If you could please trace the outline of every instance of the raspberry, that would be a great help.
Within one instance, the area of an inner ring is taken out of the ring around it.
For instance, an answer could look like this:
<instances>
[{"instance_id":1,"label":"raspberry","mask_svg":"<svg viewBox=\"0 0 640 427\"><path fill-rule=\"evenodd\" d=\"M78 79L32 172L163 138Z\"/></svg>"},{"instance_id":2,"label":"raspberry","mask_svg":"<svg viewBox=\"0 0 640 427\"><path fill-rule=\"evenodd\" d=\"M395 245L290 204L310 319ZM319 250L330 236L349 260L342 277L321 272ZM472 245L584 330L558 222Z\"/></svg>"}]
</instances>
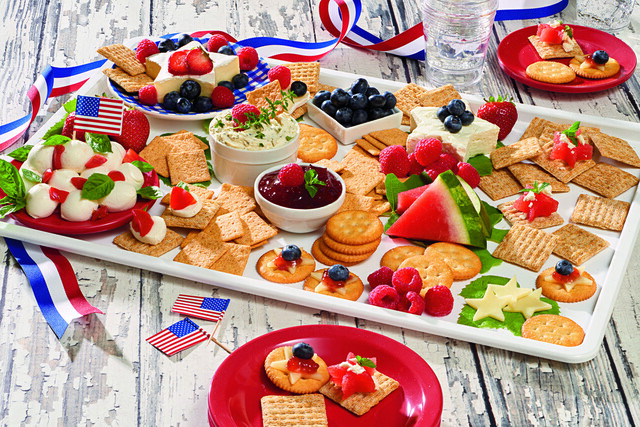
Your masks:
<instances>
[{"instance_id":1,"label":"raspberry","mask_svg":"<svg viewBox=\"0 0 640 427\"><path fill-rule=\"evenodd\" d=\"M426 304L425 307L425 312L432 316L446 316L452 312L454 300L450 290L447 286L437 285L427 290L424 299Z\"/></svg>"},{"instance_id":2,"label":"raspberry","mask_svg":"<svg viewBox=\"0 0 640 427\"><path fill-rule=\"evenodd\" d=\"M409 155L410 168L409 175L411 175L420 174L423 170L424 169L422 165L417 161L415 156L415 152L410 154Z\"/></svg>"},{"instance_id":3,"label":"raspberry","mask_svg":"<svg viewBox=\"0 0 640 427\"><path fill-rule=\"evenodd\" d=\"M392 283L395 288L399 294L405 294L410 291L416 292L420 292L422 288L422 279L419 273L415 268L411 267L407 267L396 270L393 275L392 279Z\"/></svg>"},{"instance_id":4,"label":"raspberry","mask_svg":"<svg viewBox=\"0 0 640 427\"><path fill-rule=\"evenodd\" d=\"M189 68L187 60L188 51L175 51L169 58L168 65L168 70L170 74L177 75L183 75L188 74Z\"/></svg>"},{"instance_id":5,"label":"raspberry","mask_svg":"<svg viewBox=\"0 0 640 427\"><path fill-rule=\"evenodd\" d=\"M144 64L147 57L151 55L159 53L159 50L156 44L152 41L148 39L144 39L137 44L136 53L136 57L138 61Z\"/></svg>"},{"instance_id":6,"label":"raspberry","mask_svg":"<svg viewBox=\"0 0 640 427\"><path fill-rule=\"evenodd\" d=\"M427 166L436 161L439 157L442 151L442 144L440 140L433 138L429 138L420 140L416 145L414 151L417 161L423 166Z\"/></svg>"},{"instance_id":7,"label":"raspberry","mask_svg":"<svg viewBox=\"0 0 640 427\"><path fill-rule=\"evenodd\" d=\"M379 159L382 173L385 174L394 173L398 178L406 177L409 172L411 167L408 155L403 147L399 145L392 145L382 150L379 155Z\"/></svg>"},{"instance_id":8,"label":"raspberry","mask_svg":"<svg viewBox=\"0 0 640 427\"><path fill-rule=\"evenodd\" d=\"M433 182L434 181L435 181L439 174L447 170L443 163L439 160L429 165L425 170L425 172L429 175Z\"/></svg>"},{"instance_id":9,"label":"raspberry","mask_svg":"<svg viewBox=\"0 0 640 427\"><path fill-rule=\"evenodd\" d=\"M222 35L218 34L212 36L211 37L207 42L207 50L210 52L218 52L219 49L223 46L227 45L228 43L227 39Z\"/></svg>"},{"instance_id":10,"label":"raspberry","mask_svg":"<svg viewBox=\"0 0 640 427\"><path fill-rule=\"evenodd\" d=\"M157 104L158 99L157 98L157 91L154 85L147 85L139 90L139 100L141 104L148 105L153 105Z\"/></svg>"},{"instance_id":11,"label":"raspberry","mask_svg":"<svg viewBox=\"0 0 640 427\"><path fill-rule=\"evenodd\" d=\"M278 174L278 178L283 185L289 187L296 187L302 185L304 182L304 177L305 173L301 166L295 163L291 163L286 165L281 168Z\"/></svg>"},{"instance_id":12,"label":"raspberry","mask_svg":"<svg viewBox=\"0 0 640 427\"><path fill-rule=\"evenodd\" d=\"M291 82L291 73L290 69L284 66L279 65L272 68L268 72L269 82L276 80L280 81L280 86L282 90L286 90L289 86Z\"/></svg>"},{"instance_id":13,"label":"raspberry","mask_svg":"<svg viewBox=\"0 0 640 427\"><path fill-rule=\"evenodd\" d=\"M393 270L388 267L384 266L370 274L367 279L369 284L372 289L376 288L377 286L384 285L391 286L392 282Z\"/></svg>"},{"instance_id":14,"label":"raspberry","mask_svg":"<svg viewBox=\"0 0 640 427\"><path fill-rule=\"evenodd\" d=\"M239 60L239 66L242 71L246 71L251 70L257 66L259 61L259 57L257 51L252 47L242 47L237 53Z\"/></svg>"},{"instance_id":15,"label":"raspberry","mask_svg":"<svg viewBox=\"0 0 640 427\"><path fill-rule=\"evenodd\" d=\"M245 104L239 104L234 106L232 110L232 117L236 123L240 124L244 123L249 119L251 114L258 116L260 113L259 109L255 106L251 104Z\"/></svg>"},{"instance_id":16,"label":"raspberry","mask_svg":"<svg viewBox=\"0 0 640 427\"><path fill-rule=\"evenodd\" d=\"M229 108L233 106L235 102L235 97L232 91L226 87L222 86L218 86L214 88L211 96L212 102L214 107L220 109L225 108Z\"/></svg>"},{"instance_id":17,"label":"raspberry","mask_svg":"<svg viewBox=\"0 0 640 427\"><path fill-rule=\"evenodd\" d=\"M394 287L385 285L381 285L383 286L378 286L369 293L369 303L376 306L395 310L397 308L400 297L398 293Z\"/></svg>"},{"instance_id":18,"label":"raspberry","mask_svg":"<svg viewBox=\"0 0 640 427\"><path fill-rule=\"evenodd\" d=\"M458 172L458 176L468 183L471 188L475 188L479 185L480 179L479 173L477 171L473 166L468 163L464 162L460 162L457 164Z\"/></svg>"},{"instance_id":19,"label":"raspberry","mask_svg":"<svg viewBox=\"0 0 640 427\"><path fill-rule=\"evenodd\" d=\"M421 297L419 293L410 291L403 297L408 301L409 305L406 312L413 314L420 315L425 311L425 300Z\"/></svg>"},{"instance_id":20,"label":"raspberry","mask_svg":"<svg viewBox=\"0 0 640 427\"><path fill-rule=\"evenodd\" d=\"M446 171L447 170L451 170L455 173L457 173L457 167L458 161L455 156L449 153L443 153L439 155L439 160L442 164Z\"/></svg>"}]
</instances>

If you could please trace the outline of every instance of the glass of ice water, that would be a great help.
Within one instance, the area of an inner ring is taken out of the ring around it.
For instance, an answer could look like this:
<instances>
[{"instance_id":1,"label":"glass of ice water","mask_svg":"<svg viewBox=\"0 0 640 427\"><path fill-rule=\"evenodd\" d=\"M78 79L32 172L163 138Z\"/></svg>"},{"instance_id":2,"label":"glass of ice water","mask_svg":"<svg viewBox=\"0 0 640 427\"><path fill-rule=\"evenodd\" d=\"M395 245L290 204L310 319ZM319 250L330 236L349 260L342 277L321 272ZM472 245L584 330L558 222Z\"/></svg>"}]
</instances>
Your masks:
<instances>
[{"instance_id":1,"label":"glass of ice water","mask_svg":"<svg viewBox=\"0 0 640 427\"><path fill-rule=\"evenodd\" d=\"M599 29L610 32L615 32L623 29L629 26L631 14L634 6L635 0L577 0L577 21L579 24Z\"/></svg>"},{"instance_id":2,"label":"glass of ice water","mask_svg":"<svg viewBox=\"0 0 640 427\"><path fill-rule=\"evenodd\" d=\"M458 89L464 89L476 85L481 78L487 49L493 23L499 0L422 0L424 32L426 40L426 76L428 81L437 87L450 83Z\"/></svg>"}]
</instances>

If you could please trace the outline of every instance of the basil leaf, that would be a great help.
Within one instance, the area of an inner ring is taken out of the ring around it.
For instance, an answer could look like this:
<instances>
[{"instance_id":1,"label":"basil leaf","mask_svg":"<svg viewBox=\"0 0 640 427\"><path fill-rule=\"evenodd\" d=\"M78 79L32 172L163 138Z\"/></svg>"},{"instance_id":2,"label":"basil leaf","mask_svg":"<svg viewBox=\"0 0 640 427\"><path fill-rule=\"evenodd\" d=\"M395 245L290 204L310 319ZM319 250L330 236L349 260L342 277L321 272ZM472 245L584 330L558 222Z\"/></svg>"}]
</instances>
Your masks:
<instances>
[{"instance_id":1,"label":"basil leaf","mask_svg":"<svg viewBox=\"0 0 640 427\"><path fill-rule=\"evenodd\" d=\"M5 160L0 159L0 188L3 190L7 197L15 202L24 201L26 194L24 183L16 167Z\"/></svg>"},{"instance_id":2,"label":"basil leaf","mask_svg":"<svg viewBox=\"0 0 640 427\"><path fill-rule=\"evenodd\" d=\"M62 132L67 115L66 115L57 122L46 132L42 138L42 139L46 140L50 138L51 136L56 135L60 135Z\"/></svg>"},{"instance_id":3,"label":"basil leaf","mask_svg":"<svg viewBox=\"0 0 640 427\"><path fill-rule=\"evenodd\" d=\"M496 149L500 148L505 146L503 142L498 140L496 144Z\"/></svg>"},{"instance_id":4,"label":"basil leaf","mask_svg":"<svg viewBox=\"0 0 640 427\"><path fill-rule=\"evenodd\" d=\"M30 170L25 168L22 173L25 179L31 182L39 183L43 182L41 176L34 172Z\"/></svg>"},{"instance_id":5,"label":"basil leaf","mask_svg":"<svg viewBox=\"0 0 640 427\"><path fill-rule=\"evenodd\" d=\"M24 202L22 203L11 203L0 206L0 218L4 218L7 215L11 213L16 212L24 208L25 206Z\"/></svg>"},{"instance_id":6,"label":"basil leaf","mask_svg":"<svg viewBox=\"0 0 640 427\"><path fill-rule=\"evenodd\" d=\"M166 185L170 187L171 186L171 182L170 178L162 176L163 175L158 175L159 180Z\"/></svg>"},{"instance_id":7,"label":"basil leaf","mask_svg":"<svg viewBox=\"0 0 640 427\"><path fill-rule=\"evenodd\" d=\"M75 112L76 108L77 100L78 99L74 98L66 102L63 106L66 112L68 113Z\"/></svg>"},{"instance_id":8,"label":"basil leaf","mask_svg":"<svg viewBox=\"0 0 640 427\"><path fill-rule=\"evenodd\" d=\"M137 194L141 196L142 198L147 199L154 200L162 197L163 196L160 191L159 187L155 186L147 186L137 190Z\"/></svg>"},{"instance_id":9,"label":"basil leaf","mask_svg":"<svg viewBox=\"0 0 640 427\"><path fill-rule=\"evenodd\" d=\"M29 153L34 146L32 145L25 145L7 154L9 156L21 162L23 162L27 160L28 156Z\"/></svg>"},{"instance_id":10,"label":"basil leaf","mask_svg":"<svg viewBox=\"0 0 640 427\"><path fill-rule=\"evenodd\" d=\"M181 181L176 185L176 186L181 188L187 191L191 191L190 190L187 184Z\"/></svg>"},{"instance_id":11,"label":"basil leaf","mask_svg":"<svg viewBox=\"0 0 640 427\"><path fill-rule=\"evenodd\" d=\"M493 206L488 203L484 201L482 201L483 204L488 214L490 221L492 227L499 223L502 220L503 216L502 212Z\"/></svg>"},{"instance_id":12,"label":"basil leaf","mask_svg":"<svg viewBox=\"0 0 640 427\"><path fill-rule=\"evenodd\" d=\"M478 256L481 262L481 269L480 274L483 274L487 272L493 267L502 264L502 260L494 257L492 255L487 249L481 248L473 248L469 250L471 250Z\"/></svg>"},{"instance_id":13,"label":"basil leaf","mask_svg":"<svg viewBox=\"0 0 640 427\"><path fill-rule=\"evenodd\" d=\"M153 170L153 166L146 162L137 160L135 160L130 163L132 164L138 168L143 173L152 171Z\"/></svg>"},{"instance_id":14,"label":"basil leaf","mask_svg":"<svg viewBox=\"0 0 640 427\"><path fill-rule=\"evenodd\" d=\"M468 163L470 164L476 169L480 176L486 176L491 175L493 169L491 161L489 157L485 155L479 154L468 159Z\"/></svg>"},{"instance_id":15,"label":"basil leaf","mask_svg":"<svg viewBox=\"0 0 640 427\"><path fill-rule=\"evenodd\" d=\"M106 153L112 153L112 149L111 142L108 136L102 134L90 133L85 133L85 139L87 143L93 150L95 152L103 154Z\"/></svg>"},{"instance_id":16,"label":"basil leaf","mask_svg":"<svg viewBox=\"0 0 640 427\"><path fill-rule=\"evenodd\" d=\"M54 135L50 137L42 144L49 146L61 145L71 140L71 138L65 136L59 135Z\"/></svg>"},{"instance_id":17,"label":"basil leaf","mask_svg":"<svg viewBox=\"0 0 640 427\"><path fill-rule=\"evenodd\" d=\"M107 196L115 188L115 182L107 175L99 173L94 173L87 180L82 189L81 197L90 200L97 200Z\"/></svg>"}]
</instances>

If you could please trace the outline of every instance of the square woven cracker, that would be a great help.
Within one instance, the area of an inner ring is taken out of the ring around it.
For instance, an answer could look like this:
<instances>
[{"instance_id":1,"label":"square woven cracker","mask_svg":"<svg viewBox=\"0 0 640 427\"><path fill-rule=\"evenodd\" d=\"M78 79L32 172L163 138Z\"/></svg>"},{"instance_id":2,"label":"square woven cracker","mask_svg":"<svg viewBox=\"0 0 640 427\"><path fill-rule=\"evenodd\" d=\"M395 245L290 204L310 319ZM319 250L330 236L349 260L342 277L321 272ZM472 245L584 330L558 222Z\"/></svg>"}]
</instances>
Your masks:
<instances>
[{"instance_id":1,"label":"square woven cracker","mask_svg":"<svg viewBox=\"0 0 640 427\"><path fill-rule=\"evenodd\" d=\"M549 142L553 141L555 133L560 132L568 128L568 126L566 125L550 122L544 128L538 138L541 146Z\"/></svg>"},{"instance_id":2,"label":"square woven cracker","mask_svg":"<svg viewBox=\"0 0 640 427\"><path fill-rule=\"evenodd\" d=\"M422 106L420 99L424 94L428 93L428 90L413 83L408 84L394 93L397 100L396 107L402 111L405 115L409 116L412 110L416 107Z\"/></svg>"},{"instance_id":3,"label":"square woven cracker","mask_svg":"<svg viewBox=\"0 0 640 427\"><path fill-rule=\"evenodd\" d=\"M223 254L229 250L229 245L216 239L207 233L199 233L193 240L182 249L174 259L174 261L196 266L204 268L208 268L216 262Z\"/></svg>"},{"instance_id":4,"label":"square woven cracker","mask_svg":"<svg viewBox=\"0 0 640 427\"><path fill-rule=\"evenodd\" d=\"M240 215L253 210L256 206L255 200L244 191L242 187L224 183L221 187L219 192L215 200L218 204L228 212L237 211Z\"/></svg>"},{"instance_id":5,"label":"square woven cracker","mask_svg":"<svg viewBox=\"0 0 640 427\"><path fill-rule=\"evenodd\" d=\"M583 56L583 52L578 43L574 43L572 50L568 52L566 52L561 44L557 45L550 45L542 42L537 35L533 35L528 37L529 40L532 44L542 59L565 58L572 58L576 56Z\"/></svg>"},{"instance_id":6,"label":"square woven cracker","mask_svg":"<svg viewBox=\"0 0 640 427\"><path fill-rule=\"evenodd\" d=\"M331 92L337 88L337 87L321 83L319 83L318 86L318 91L326 90L327 91Z\"/></svg>"},{"instance_id":7,"label":"square woven cracker","mask_svg":"<svg viewBox=\"0 0 640 427\"><path fill-rule=\"evenodd\" d=\"M291 81L301 81L305 83L309 92L317 92L319 90L320 62L298 62L296 63L288 63L283 65L291 70Z\"/></svg>"},{"instance_id":8,"label":"square woven cracker","mask_svg":"<svg viewBox=\"0 0 640 427\"><path fill-rule=\"evenodd\" d=\"M346 193L344 202L336 213L349 210L359 210L373 213L379 216L380 215L390 209L390 205L388 202L375 199L375 198L364 195L359 195L348 193Z\"/></svg>"},{"instance_id":9,"label":"square woven cracker","mask_svg":"<svg viewBox=\"0 0 640 427\"><path fill-rule=\"evenodd\" d=\"M397 128L389 129L371 132L369 135L379 141L383 143L385 146L398 145L405 147L409 134Z\"/></svg>"},{"instance_id":10,"label":"square woven cracker","mask_svg":"<svg viewBox=\"0 0 640 427\"><path fill-rule=\"evenodd\" d=\"M509 171L505 169L493 170L491 175L481 176L479 185L480 189L484 192L493 200L499 200L518 193L523 187L514 178Z\"/></svg>"},{"instance_id":11,"label":"square woven cracker","mask_svg":"<svg viewBox=\"0 0 640 427\"><path fill-rule=\"evenodd\" d=\"M605 249L609 246L609 242L590 232L572 224L567 224L552 233L560 238L558 243L552 252L556 255L569 261L576 266L581 265Z\"/></svg>"},{"instance_id":12,"label":"square woven cracker","mask_svg":"<svg viewBox=\"0 0 640 427\"><path fill-rule=\"evenodd\" d=\"M239 244L251 246L260 242L265 241L278 233L277 229L275 229L254 212L253 211L244 214L240 217L243 229L243 233L242 237L236 239L235 242Z\"/></svg>"},{"instance_id":13,"label":"square woven cracker","mask_svg":"<svg viewBox=\"0 0 640 427\"><path fill-rule=\"evenodd\" d=\"M375 188L380 182L384 181L385 175L379 171L379 167L375 169L369 168L367 163L363 162L362 163L354 164L348 166L341 172L341 176L344 182L347 193L362 195L365 195Z\"/></svg>"},{"instance_id":14,"label":"square woven cracker","mask_svg":"<svg viewBox=\"0 0 640 427\"><path fill-rule=\"evenodd\" d=\"M322 395L316 393L310 394L290 396L283 396L279 395L263 396L260 401L261 406L263 427L286 427L290 426L311 427L327 427L328 423L324 398Z\"/></svg>"},{"instance_id":15,"label":"square woven cracker","mask_svg":"<svg viewBox=\"0 0 640 427\"><path fill-rule=\"evenodd\" d=\"M174 134L163 137L169 148L171 152L205 150L210 147L192 133L185 130L182 130Z\"/></svg>"},{"instance_id":16,"label":"square woven cracker","mask_svg":"<svg viewBox=\"0 0 640 427\"><path fill-rule=\"evenodd\" d=\"M297 119L301 117L305 114L307 113L308 109L306 105L303 105L294 110L290 115L295 119Z\"/></svg>"},{"instance_id":17,"label":"square woven cracker","mask_svg":"<svg viewBox=\"0 0 640 427\"><path fill-rule=\"evenodd\" d=\"M106 46L97 49L97 53L103 56L132 76L145 73L146 68L143 64L139 62L134 51L122 44L116 44L112 45Z\"/></svg>"},{"instance_id":18,"label":"square woven cracker","mask_svg":"<svg viewBox=\"0 0 640 427\"><path fill-rule=\"evenodd\" d=\"M239 213L234 211L223 215L218 216L214 219L219 228L221 232L221 240L226 242L242 237L244 233L244 229L240 217Z\"/></svg>"},{"instance_id":19,"label":"square woven cracker","mask_svg":"<svg viewBox=\"0 0 640 427\"><path fill-rule=\"evenodd\" d=\"M260 109L263 108L270 109L269 104L266 100L266 98L273 102L278 100L282 100L281 87L278 80L274 80L266 85L257 88L246 94L247 100L249 103L254 105ZM277 114L284 112L284 110L281 105L277 107Z\"/></svg>"},{"instance_id":20,"label":"square woven cracker","mask_svg":"<svg viewBox=\"0 0 640 427\"><path fill-rule=\"evenodd\" d=\"M497 258L523 267L533 271L538 272L547 260L558 242L558 237L544 231L516 223L509 231L502 241L494 251L492 255Z\"/></svg>"},{"instance_id":21,"label":"square woven cracker","mask_svg":"<svg viewBox=\"0 0 640 427\"><path fill-rule=\"evenodd\" d=\"M387 145L383 143L374 137L370 135L363 135L362 139L366 140L368 142L375 147L380 151L387 147Z\"/></svg>"},{"instance_id":22,"label":"square woven cracker","mask_svg":"<svg viewBox=\"0 0 640 427\"><path fill-rule=\"evenodd\" d=\"M372 170L380 170L380 166L379 162L376 158L371 156L363 150L358 146L356 145L345 155L341 162L343 169L347 169L351 168L356 169L360 167L366 167Z\"/></svg>"},{"instance_id":23,"label":"square woven cracker","mask_svg":"<svg viewBox=\"0 0 640 427\"><path fill-rule=\"evenodd\" d=\"M526 214L518 210L513 207L514 201L508 201L497 206L499 210L503 213L505 220L511 225L521 224L538 229L542 229L557 226L563 224L564 220L562 218L557 212L553 212L550 216L544 217L543 216L537 217L534 220L530 221L526 218Z\"/></svg>"},{"instance_id":24,"label":"square woven cracker","mask_svg":"<svg viewBox=\"0 0 640 427\"><path fill-rule=\"evenodd\" d=\"M591 132L590 137L602 156L636 167L640 167L640 159L635 151L626 140L608 135L600 132Z\"/></svg>"},{"instance_id":25,"label":"square woven cracker","mask_svg":"<svg viewBox=\"0 0 640 427\"><path fill-rule=\"evenodd\" d=\"M560 181L556 178L549 174L538 166L534 164L524 163L520 163L508 166L508 169L524 188L528 185L533 186L535 182L542 183L546 182L550 184L553 193L567 192L571 189L568 185Z\"/></svg>"},{"instance_id":26,"label":"square woven cracker","mask_svg":"<svg viewBox=\"0 0 640 427\"><path fill-rule=\"evenodd\" d=\"M495 169L500 169L533 157L541 153L541 148L537 138L532 136L531 138L523 139L510 145L506 145L490 153L490 158Z\"/></svg>"},{"instance_id":27,"label":"square woven cracker","mask_svg":"<svg viewBox=\"0 0 640 427\"><path fill-rule=\"evenodd\" d=\"M155 136L139 153L140 157L153 166L157 174L166 177L170 176L166 158L170 148L163 137Z\"/></svg>"},{"instance_id":28,"label":"square woven cracker","mask_svg":"<svg viewBox=\"0 0 640 427\"><path fill-rule=\"evenodd\" d=\"M428 107L440 107L448 104L451 100L456 99L461 99L461 96L451 83L446 85L426 91L419 97L419 101L421 106Z\"/></svg>"},{"instance_id":29,"label":"square woven cracker","mask_svg":"<svg viewBox=\"0 0 640 427\"><path fill-rule=\"evenodd\" d=\"M188 183L194 183L207 181L211 180L211 176L209 172L205 152L201 150L186 152L172 152L167 155L167 162L172 185L176 185L181 182Z\"/></svg>"},{"instance_id":30,"label":"square woven cracker","mask_svg":"<svg viewBox=\"0 0 640 427\"><path fill-rule=\"evenodd\" d=\"M315 165L329 169L330 169L337 173L341 172L344 168L344 167L341 162L340 162L336 160L322 159L318 161L313 163Z\"/></svg>"},{"instance_id":31,"label":"square woven cracker","mask_svg":"<svg viewBox=\"0 0 640 427\"><path fill-rule=\"evenodd\" d=\"M549 159L549 154L553 146L553 142L549 142L542 147L542 153L531 158L532 161L537 164L559 180L564 183L568 183L574 178L582 173L595 166L595 162L591 159L578 161L573 168L569 168L565 162L561 160L553 160Z\"/></svg>"},{"instance_id":32,"label":"square woven cracker","mask_svg":"<svg viewBox=\"0 0 640 427\"><path fill-rule=\"evenodd\" d=\"M188 231L187 235L182 242L181 241L180 247L183 248L197 236L201 231L199 230L193 230L189 232Z\"/></svg>"},{"instance_id":33,"label":"square woven cracker","mask_svg":"<svg viewBox=\"0 0 640 427\"><path fill-rule=\"evenodd\" d=\"M211 200L215 194L213 190L210 190L206 188L202 187L196 185L186 184L190 192L197 196L202 200ZM165 194L161 200L160 203L167 205L170 204L171 192Z\"/></svg>"},{"instance_id":34,"label":"square woven cracker","mask_svg":"<svg viewBox=\"0 0 640 427\"><path fill-rule=\"evenodd\" d=\"M114 238L113 243L123 249L139 253L156 257L159 257L181 245L184 238L173 230L168 229L165 237L161 242L156 245L150 245L140 241L134 237L130 230L128 230Z\"/></svg>"},{"instance_id":35,"label":"square woven cracker","mask_svg":"<svg viewBox=\"0 0 640 427\"><path fill-rule=\"evenodd\" d=\"M403 116L401 120L401 125L404 126L410 126L411 122L411 119L409 115L403 114Z\"/></svg>"},{"instance_id":36,"label":"square woven cracker","mask_svg":"<svg viewBox=\"0 0 640 427\"><path fill-rule=\"evenodd\" d=\"M373 156L377 156L380 154L381 150L368 141L364 139L357 139L356 138L355 143L371 155Z\"/></svg>"},{"instance_id":37,"label":"square woven cracker","mask_svg":"<svg viewBox=\"0 0 640 427\"><path fill-rule=\"evenodd\" d=\"M550 124L554 124L551 121L537 117L534 117L528 126L521 138L522 139L526 139L532 137L540 137L545 127Z\"/></svg>"},{"instance_id":38,"label":"square woven cracker","mask_svg":"<svg viewBox=\"0 0 640 427\"><path fill-rule=\"evenodd\" d=\"M242 276L250 255L251 246L227 243L228 250L216 261L208 267L214 270L231 274Z\"/></svg>"},{"instance_id":39,"label":"square woven cracker","mask_svg":"<svg viewBox=\"0 0 640 427\"><path fill-rule=\"evenodd\" d=\"M614 198L638 184L638 178L631 174L621 169L607 163L599 162L592 168L574 178L572 182L582 186L608 198Z\"/></svg>"},{"instance_id":40,"label":"square woven cracker","mask_svg":"<svg viewBox=\"0 0 640 427\"><path fill-rule=\"evenodd\" d=\"M581 194L578 200L570 219L572 222L608 230L621 231L624 225L630 206L628 202Z\"/></svg>"},{"instance_id":41,"label":"square woven cracker","mask_svg":"<svg viewBox=\"0 0 640 427\"><path fill-rule=\"evenodd\" d=\"M211 200L203 200L202 208L194 217L187 218L176 216L171 213L171 209L168 206L160 216L165 220L167 227L177 227L203 230L215 216L219 208L218 204Z\"/></svg>"},{"instance_id":42,"label":"square woven cracker","mask_svg":"<svg viewBox=\"0 0 640 427\"><path fill-rule=\"evenodd\" d=\"M107 77L113 81L127 92L138 92L143 87L152 84L154 80L145 74L140 74L132 76L119 68L107 68L102 70Z\"/></svg>"},{"instance_id":43,"label":"square woven cracker","mask_svg":"<svg viewBox=\"0 0 640 427\"><path fill-rule=\"evenodd\" d=\"M377 371L373 374L374 380L379 386L373 393L355 393L343 400L341 388L336 385L333 381L329 381L320 388L319 392L327 397L355 414L360 416L366 413L391 393L399 387L399 383L395 380Z\"/></svg>"}]
</instances>

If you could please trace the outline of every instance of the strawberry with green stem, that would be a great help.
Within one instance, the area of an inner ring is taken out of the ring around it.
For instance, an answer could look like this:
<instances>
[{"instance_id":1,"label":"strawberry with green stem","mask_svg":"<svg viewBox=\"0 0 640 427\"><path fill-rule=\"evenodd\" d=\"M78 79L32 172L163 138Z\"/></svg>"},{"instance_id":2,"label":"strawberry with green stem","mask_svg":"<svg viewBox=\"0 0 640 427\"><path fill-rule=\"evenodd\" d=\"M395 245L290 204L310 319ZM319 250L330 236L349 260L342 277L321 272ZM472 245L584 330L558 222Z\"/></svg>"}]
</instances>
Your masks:
<instances>
[{"instance_id":1,"label":"strawberry with green stem","mask_svg":"<svg viewBox=\"0 0 640 427\"><path fill-rule=\"evenodd\" d=\"M517 110L512 98L508 100L499 95L497 99L492 96L485 100L485 104L479 108L476 116L496 125L500 128L498 136L498 140L502 141L508 136L515 124L518 118Z\"/></svg>"}]
</instances>

